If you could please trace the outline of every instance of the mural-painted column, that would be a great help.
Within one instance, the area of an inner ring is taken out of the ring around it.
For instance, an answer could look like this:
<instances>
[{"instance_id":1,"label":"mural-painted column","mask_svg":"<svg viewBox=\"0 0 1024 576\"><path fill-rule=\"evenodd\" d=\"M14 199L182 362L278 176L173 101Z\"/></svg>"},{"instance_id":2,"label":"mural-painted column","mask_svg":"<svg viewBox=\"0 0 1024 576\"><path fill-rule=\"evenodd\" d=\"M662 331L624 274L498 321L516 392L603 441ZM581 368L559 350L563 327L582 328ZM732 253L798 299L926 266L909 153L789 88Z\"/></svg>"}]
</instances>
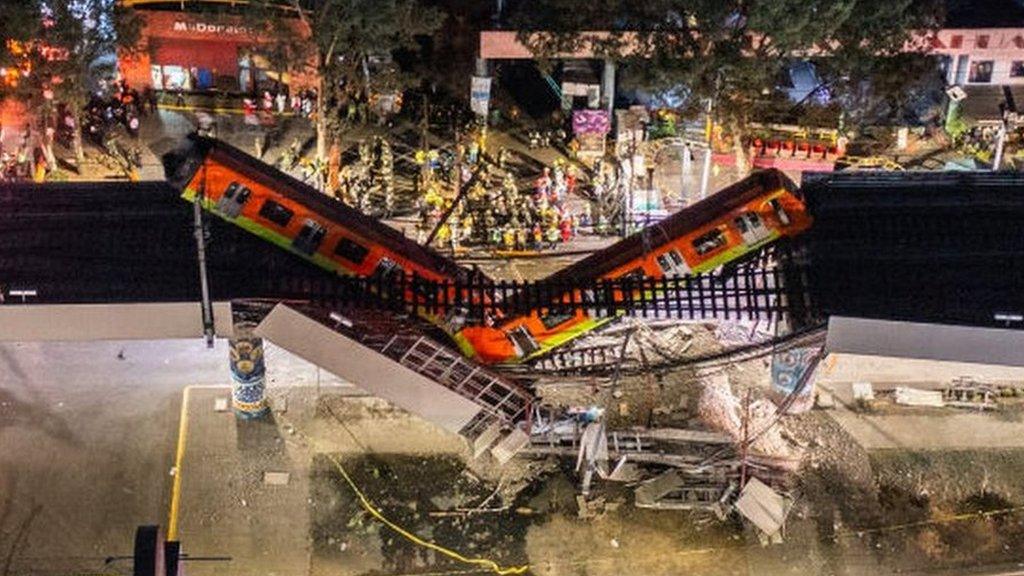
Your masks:
<instances>
[{"instance_id":1,"label":"mural-painted column","mask_svg":"<svg viewBox=\"0 0 1024 576\"><path fill-rule=\"evenodd\" d=\"M251 322L236 322L234 329L234 338L230 340L230 365L233 382L232 397L232 406L237 417L241 419L259 418L268 411L265 395L265 368L262 339L252 334L256 324Z\"/></svg>"}]
</instances>

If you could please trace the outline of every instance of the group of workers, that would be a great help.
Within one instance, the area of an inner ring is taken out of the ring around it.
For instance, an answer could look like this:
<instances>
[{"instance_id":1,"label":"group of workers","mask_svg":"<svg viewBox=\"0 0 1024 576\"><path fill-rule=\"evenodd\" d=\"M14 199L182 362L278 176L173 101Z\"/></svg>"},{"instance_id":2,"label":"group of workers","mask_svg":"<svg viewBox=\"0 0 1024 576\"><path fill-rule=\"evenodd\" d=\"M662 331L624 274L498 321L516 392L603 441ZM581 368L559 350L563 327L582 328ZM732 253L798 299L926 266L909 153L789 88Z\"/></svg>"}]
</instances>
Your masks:
<instances>
[{"instance_id":1,"label":"group of workers","mask_svg":"<svg viewBox=\"0 0 1024 576\"><path fill-rule=\"evenodd\" d=\"M357 163L345 167L340 170L335 197L365 213L372 213L387 218L393 216L395 208L394 157L391 145L384 137L376 136L370 141L363 141L358 146L359 159ZM374 207L374 193L381 202Z\"/></svg>"},{"instance_id":2,"label":"group of workers","mask_svg":"<svg viewBox=\"0 0 1024 576\"><path fill-rule=\"evenodd\" d=\"M480 161L460 173L460 181L469 188L461 199L457 199L442 183L435 181L429 184L420 200L417 240L424 244L432 230L440 224L434 240L438 246L449 247L454 251L468 245L484 246L509 252L552 248L573 238L577 232L580 219L567 207L567 199L575 190L577 179L576 168L560 161L552 168L546 167L530 188L523 190L507 163L508 152L501 151L495 164Z\"/></svg>"}]
</instances>

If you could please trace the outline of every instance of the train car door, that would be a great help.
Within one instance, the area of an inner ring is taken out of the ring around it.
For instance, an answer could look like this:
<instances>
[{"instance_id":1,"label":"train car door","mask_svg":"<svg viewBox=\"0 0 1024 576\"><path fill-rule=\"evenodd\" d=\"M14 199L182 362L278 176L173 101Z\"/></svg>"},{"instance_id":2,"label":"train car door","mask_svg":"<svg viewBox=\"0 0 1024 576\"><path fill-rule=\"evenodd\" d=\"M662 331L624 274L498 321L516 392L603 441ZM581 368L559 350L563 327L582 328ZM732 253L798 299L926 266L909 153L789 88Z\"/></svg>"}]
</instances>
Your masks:
<instances>
[{"instance_id":1,"label":"train car door","mask_svg":"<svg viewBox=\"0 0 1024 576\"><path fill-rule=\"evenodd\" d=\"M678 276L681 277L689 275L691 270L682 257L678 250L671 249L655 258L657 263L664 276L669 278Z\"/></svg>"},{"instance_id":2,"label":"train car door","mask_svg":"<svg viewBox=\"0 0 1024 576\"><path fill-rule=\"evenodd\" d=\"M307 219L302 228L293 240L291 245L294 249L307 255L311 255L318 249L326 234L326 228L313 220Z\"/></svg>"},{"instance_id":3,"label":"train car door","mask_svg":"<svg viewBox=\"0 0 1024 576\"><path fill-rule=\"evenodd\" d=\"M251 190L237 182L231 182L217 203L215 209L226 218L233 219L240 215L243 206L247 201L251 195Z\"/></svg>"},{"instance_id":4,"label":"train car door","mask_svg":"<svg viewBox=\"0 0 1024 576\"><path fill-rule=\"evenodd\" d=\"M734 223L740 232L745 244L751 246L759 244L770 236L770 231L756 212L747 212L740 215L734 219Z\"/></svg>"}]
</instances>

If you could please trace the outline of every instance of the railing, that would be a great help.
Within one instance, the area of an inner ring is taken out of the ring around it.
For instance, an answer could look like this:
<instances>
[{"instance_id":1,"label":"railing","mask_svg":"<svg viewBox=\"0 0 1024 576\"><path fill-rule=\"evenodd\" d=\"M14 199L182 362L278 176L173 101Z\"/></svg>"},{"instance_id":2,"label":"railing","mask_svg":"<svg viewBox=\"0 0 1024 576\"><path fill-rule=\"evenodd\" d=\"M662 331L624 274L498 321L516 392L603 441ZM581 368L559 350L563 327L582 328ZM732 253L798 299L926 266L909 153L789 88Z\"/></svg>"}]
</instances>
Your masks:
<instances>
[{"instance_id":1,"label":"railing","mask_svg":"<svg viewBox=\"0 0 1024 576\"><path fill-rule=\"evenodd\" d=\"M347 305L441 318L453 323L480 323L535 313L546 315L567 314L582 310L592 317L610 317L624 315L661 318L778 320L794 306L802 305L803 291L800 285L785 286L783 270L757 267L745 267L737 270L671 278L629 277L611 279L547 282L492 281L483 279L457 280L430 280L414 275L395 274L388 277L341 278L320 282L276 280L275 292L285 299L308 300L329 305ZM800 276L784 275L791 282Z\"/></svg>"},{"instance_id":2,"label":"railing","mask_svg":"<svg viewBox=\"0 0 1024 576\"><path fill-rule=\"evenodd\" d=\"M457 352L441 345L425 336L395 335L379 349L381 353L395 360L404 366L438 383L481 406L493 415L507 422L515 422L524 416L530 405L531 396L517 386L480 365L468 362Z\"/></svg>"}]
</instances>

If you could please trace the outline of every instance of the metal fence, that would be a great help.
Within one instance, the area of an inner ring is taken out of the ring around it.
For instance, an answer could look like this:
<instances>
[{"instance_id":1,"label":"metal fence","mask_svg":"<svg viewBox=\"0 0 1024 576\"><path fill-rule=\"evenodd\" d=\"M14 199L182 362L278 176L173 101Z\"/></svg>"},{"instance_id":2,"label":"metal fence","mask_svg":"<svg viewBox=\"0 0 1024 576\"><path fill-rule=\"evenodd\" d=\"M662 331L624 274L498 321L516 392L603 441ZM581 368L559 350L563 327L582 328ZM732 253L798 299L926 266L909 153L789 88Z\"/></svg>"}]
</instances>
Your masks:
<instances>
[{"instance_id":1,"label":"metal fence","mask_svg":"<svg viewBox=\"0 0 1024 576\"><path fill-rule=\"evenodd\" d=\"M313 301L324 304L383 309L403 313L437 316L459 315L472 322L497 317L505 318L537 313L544 316L571 314L583 309L591 317L632 316L694 319L714 318L729 319L777 319L791 309L782 270L750 267L731 271L670 278L626 277L611 279L549 282L545 281L432 280L413 275L396 274L388 276L360 277L340 277L333 281L319 281L280 279L274 291L283 298Z\"/></svg>"}]
</instances>

